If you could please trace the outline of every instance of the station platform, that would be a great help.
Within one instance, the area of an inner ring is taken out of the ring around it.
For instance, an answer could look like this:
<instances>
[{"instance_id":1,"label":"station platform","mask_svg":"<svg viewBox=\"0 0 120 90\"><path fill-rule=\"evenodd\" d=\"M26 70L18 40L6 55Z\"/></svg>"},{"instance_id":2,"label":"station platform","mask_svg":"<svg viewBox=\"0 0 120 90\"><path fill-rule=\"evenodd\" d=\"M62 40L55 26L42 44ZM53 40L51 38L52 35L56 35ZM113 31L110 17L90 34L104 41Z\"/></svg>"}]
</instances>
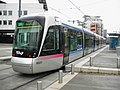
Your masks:
<instances>
[{"instance_id":1,"label":"station platform","mask_svg":"<svg viewBox=\"0 0 120 90\"><path fill-rule=\"evenodd\" d=\"M66 75L63 78L63 82L61 83L59 83L59 81L54 82L54 83L44 90L120 90L120 65L118 59L117 61L117 57L116 50L109 50L108 46L107 46L103 48L94 52L94 53L88 55L80 59L75 62L72 63L74 67L74 71L71 75L71 72L70 72ZM70 70L72 65L67 65L66 68L67 72L68 71ZM89 61L92 60L92 62Z\"/></svg>"}]
</instances>

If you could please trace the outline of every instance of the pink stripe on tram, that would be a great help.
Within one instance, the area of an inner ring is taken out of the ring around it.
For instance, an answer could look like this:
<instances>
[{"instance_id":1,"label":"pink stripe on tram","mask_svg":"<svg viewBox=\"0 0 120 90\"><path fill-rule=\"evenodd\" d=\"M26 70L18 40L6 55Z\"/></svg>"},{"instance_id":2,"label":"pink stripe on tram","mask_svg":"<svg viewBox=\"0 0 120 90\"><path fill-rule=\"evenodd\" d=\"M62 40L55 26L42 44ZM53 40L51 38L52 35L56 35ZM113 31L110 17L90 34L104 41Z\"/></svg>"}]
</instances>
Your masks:
<instances>
[{"instance_id":1,"label":"pink stripe on tram","mask_svg":"<svg viewBox=\"0 0 120 90\"><path fill-rule=\"evenodd\" d=\"M39 57L39 59L45 60L50 59L62 57L65 55L63 54L54 54L56 55L52 55Z\"/></svg>"}]
</instances>

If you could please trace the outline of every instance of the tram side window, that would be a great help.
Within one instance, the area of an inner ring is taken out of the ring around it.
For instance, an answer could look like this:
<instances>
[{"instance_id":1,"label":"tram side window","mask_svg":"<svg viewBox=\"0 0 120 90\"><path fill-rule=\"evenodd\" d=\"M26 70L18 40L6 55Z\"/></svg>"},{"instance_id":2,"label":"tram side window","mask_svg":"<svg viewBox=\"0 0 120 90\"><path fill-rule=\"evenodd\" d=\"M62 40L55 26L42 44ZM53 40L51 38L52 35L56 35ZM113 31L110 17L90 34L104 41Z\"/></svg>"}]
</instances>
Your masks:
<instances>
[{"instance_id":1,"label":"tram side window","mask_svg":"<svg viewBox=\"0 0 120 90\"><path fill-rule=\"evenodd\" d=\"M90 48L93 48L94 46L94 37L92 36L90 36Z\"/></svg>"},{"instance_id":2,"label":"tram side window","mask_svg":"<svg viewBox=\"0 0 120 90\"><path fill-rule=\"evenodd\" d=\"M96 46L99 46L99 40L100 39L96 38Z\"/></svg>"},{"instance_id":3,"label":"tram side window","mask_svg":"<svg viewBox=\"0 0 120 90\"><path fill-rule=\"evenodd\" d=\"M90 39L89 35L85 34L85 47L84 45L85 49L88 49L89 45L89 39Z\"/></svg>"},{"instance_id":4,"label":"tram side window","mask_svg":"<svg viewBox=\"0 0 120 90\"><path fill-rule=\"evenodd\" d=\"M55 26L51 26L48 30L48 31L45 41L43 48L43 51L48 51L55 50L59 49L59 31Z\"/></svg>"},{"instance_id":5,"label":"tram side window","mask_svg":"<svg viewBox=\"0 0 120 90\"><path fill-rule=\"evenodd\" d=\"M80 32L78 33L77 34L77 49L79 50L83 48L82 43L82 33Z\"/></svg>"},{"instance_id":6,"label":"tram side window","mask_svg":"<svg viewBox=\"0 0 120 90\"><path fill-rule=\"evenodd\" d=\"M76 50L77 48L77 38L76 31L74 31L70 30L70 51Z\"/></svg>"},{"instance_id":7,"label":"tram side window","mask_svg":"<svg viewBox=\"0 0 120 90\"><path fill-rule=\"evenodd\" d=\"M93 42L94 38L92 35L86 34L85 35L85 47L86 49L91 48L93 48L94 44Z\"/></svg>"}]
</instances>

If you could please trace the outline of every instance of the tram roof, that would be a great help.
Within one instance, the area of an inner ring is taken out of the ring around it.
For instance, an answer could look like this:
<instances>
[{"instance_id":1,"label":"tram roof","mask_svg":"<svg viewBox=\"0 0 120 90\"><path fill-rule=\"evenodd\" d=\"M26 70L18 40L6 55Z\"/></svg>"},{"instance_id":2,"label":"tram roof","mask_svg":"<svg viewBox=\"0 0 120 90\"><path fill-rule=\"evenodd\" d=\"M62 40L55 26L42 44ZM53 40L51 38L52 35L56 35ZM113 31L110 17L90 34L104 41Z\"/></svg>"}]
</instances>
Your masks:
<instances>
[{"instance_id":1,"label":"tram roof","mask_svg":"<svg viewBox=\"0 0 120 90\"><path fill-rule=\"evenodd\" d=\"M83 29L85 33L90 35L94 36L94 33L93 32L89 30L84 28L85 29Z\"/></svg>"},{"instance_id":2,"label":"tram roof","mask_svg":"<svg viewBox=\"0 0 120 90\"><path fill-rule=\"evenodd\" d=\"M69 25L64 23L61 24L66 27L74 30L83 32L83 29L82 28L78 28L74 26Z\"/></svg>"}]
</instances>

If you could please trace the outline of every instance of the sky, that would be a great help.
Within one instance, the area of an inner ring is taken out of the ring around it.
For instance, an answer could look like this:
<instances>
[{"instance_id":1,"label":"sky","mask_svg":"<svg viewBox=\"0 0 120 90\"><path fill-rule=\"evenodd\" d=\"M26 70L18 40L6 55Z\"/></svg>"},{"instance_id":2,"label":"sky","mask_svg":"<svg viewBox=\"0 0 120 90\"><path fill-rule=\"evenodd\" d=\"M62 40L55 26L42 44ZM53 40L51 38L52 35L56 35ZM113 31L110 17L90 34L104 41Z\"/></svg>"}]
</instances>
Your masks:
<instances>
[{"instance_id":1,"label":"sky","mask_svg":"<svg viewBox=\"0 0 120 90\"><path fill-rule=\"evenodd\" d=\"M104 29L107 29L108 33L114 32L117 31L119 32L120 30L120 0L45 0L47 1L48 9L51 11L53 11L53 8L55 13L56 11L54 10L56 10L62 13L61 15L62 17L62 15L68 19L73 20L78 20L82 21L84 20L83 17L84 15L97 16L102 16L100 17L103 21L104 27ZM38 3L38 0L21 0L23 4L24 3ZM8 3L17 3L20 1L18 0L1 0L4 1ZM80 11L73 6L69 1L72 1L76 6L80 8L81 11Z\"/></svg>"}]
</instances>

